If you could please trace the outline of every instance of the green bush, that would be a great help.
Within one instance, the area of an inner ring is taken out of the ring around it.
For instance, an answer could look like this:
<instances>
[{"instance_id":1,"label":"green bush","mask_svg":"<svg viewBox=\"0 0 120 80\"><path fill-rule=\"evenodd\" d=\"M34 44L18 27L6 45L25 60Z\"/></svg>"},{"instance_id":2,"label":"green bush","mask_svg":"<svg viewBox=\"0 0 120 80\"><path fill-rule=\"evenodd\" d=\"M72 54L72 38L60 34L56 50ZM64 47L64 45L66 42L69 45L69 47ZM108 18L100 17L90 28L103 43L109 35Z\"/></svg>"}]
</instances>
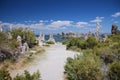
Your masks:
<instances>
[{"instance_id":1,"label":"green bush","mask_svg":"<svg viewBox=\"0 0 120 80\"><path fill-rule=\"evenodd\" d=\"M81 49L76 46L71 46L69 49L74 51L81 52Z\"/></svg>"},{"instance_id":2,"label":"green bush","mask_svg":"<svg viewBox=\"0 0 120 80\"><path fill-rule=\"evenodd\" d=\"M120 61L116 62L114 62L110 64L108 71L108 76L110 80L120 80Z\"/></svg>"},{"instance_id":3,"label":"green bush","mask_svg":"<svg viewBox=\"0 0 120 80\"><path fill-rule=\"evenodd\" d=\"M67 41L65 41L62 43L67 45L67 49L69 49L74 46L76 46L76 48L85 49L92 49L96 46L97 46L98 43L96 39L94 38L96 37L90 36L90 38L89 36L87 40L83 40L79 38L73 38Z\"/></svg>"},{"instance_id":4,"label":"green bush","mask_svg":"<svg viewBox=\"0 0 120 80\"><path fill-rule=\"evenodd\" d=\"M45 43L50 44L56 44L52 41L48 41Z\"/></svg>"},{"instance_id":5,"label":"green bush","mask_svg":"<svg viewBox=\"0 0 120 80\"><path fill-rule=\"evenodd\" d=\"M110 39L114 42L120 42L120 34L116 34L118 35L110 35L108 36L109 38Z\"/></svg>"},{"instance_id":6,"label":"green bush","mask_svg":"<svg viewBox=\"0 0 120 80\"><path fill-rule=\"evenodd\" d=\"M14 40L11 40L9 44L11 49L14 49L18 47L19 45L16 39L12 39Z\"/></svg>"},{"instance_id":7,"label":"green bush","mask_svg":"<svg viewBox=\"0 0 120 80\"><path fill-rule=\"evenodd\" d=\"M120 43L114 42L112 42L111 46L110 44L108 45L109 44L105 45L103 45L107 43L100 43L102 44L98 43L100 44L98 48L98 46L94 47L93 52L99 56L103 59L105 63L111 63L117 60L118 62L120 59Z\"/></svg>"},{"instance_id":8,"label":"green bush","mask_svg":"<svg viewBox=\"0 0 120 80\"><path fill-rule=\"evenodd\" d=\"M40 75L38 71L32 74L32 75L27 71L25 70L23 75L18 75L12 80L40 80Z\"/></svg>"},{"instance_id":9,"label":"green bush","mask_svg":"<svg viewBox=\"0 0 120 80\"><path fill-rule=\"evenodd\" d=\"M95 55L91 54L86 54L88 55L82 55L84 56L79 55L75 57L73 58L75 59L71 58L67 58L67 60L66 64L64 68L65 68L65 71L67 75L67 79L70 80L101 80L102 79L102 75L100 65L101 67L101 61L99 57Z\"/></svg>"},{"instance_id":10,"label":"green bush","mask_svg":"<svg viewBox=\"0 0 120 80\"><path fill-rule=\"evenodd\" d=\"M12 80L12 79L8 71L3 68L3 69L0 70L0 80Z\"/></svg>"},{"instance_id":11,"label":"green bush","mask_svg":"<svg viewBox=\"0 0 120 80\"><path fill-rule=\"evenodd\" d=\"M21 27L17 29L13 29L9 32L12 34L13 38L13 39L17 39L18 35L21 36L22 40L22 42L27 42L29 46L29 47L33 47L34 43L35 45L36 38L34 32L26 28L26 30L22 30L24 29Z\"/></svg>"},{"instance_id":12,"label":"green bush","mask_svg":"<svg viewBox=\"0 0 120 80\"><path fill-rule=\"evenodd\" d=\"M87 40L83 40L79 38L74 38L64 42L63 43L66 44L67 47L67 49L75 50L75 51L82 51L82 53L84 53L84 55L81 57L79 56L79 57L76 57L73 59L72 58L69 58L67 59L67 62L65 66L65 70L67 74L68 80L101 80L102 78L100 74L101 74L101 70L100 70L100 67L103 67L101 65L99 65L99 63L97 63L97 60L94 59L91 59L91 57L87 57L90 56L90 54L97 55L98 59L100 58L101 59L104 61L104 63L106 63L106 66L108 66L108 67L105 68L109 68L108 75L109 75L110 80L120 80L120 73L119 73L120 72L120 62L119 61L120 61L120 33L115 35L109 35L107 39L105 42L102 42L101 40L96 40L95 37L91 36L89 36ZM96 71L96 68L99 69L98 71ZM94 72L94 70L99 73L97 73ZM93 61L93 63L90 62L91 60ZM93 76L93 73L95 73L95 74L94 74L95 76ZM108 64L111 64L109 67ZM88 56L85 56L85 55L88 55ZM118 62L115 62L115 61L118 61ZM97 76L95 74L98 74ZM95 63L94 65L93 63ZM95 68L94 66L96 66ZM94 56L91 56L94 57ZM99 61L98 61L99 62ZM112 63L112 64L111 64ZM100 74L99 74L100 73ZM105 73L106 74L106 73ZM105 76L106 76L106 75Z\"/></svg>"},{"instance_id":13,"label":"green bush","mask_svg":"<svg viewBox=\"0 0 120 80\"><path fill-rule=\"evenodd\" d=\"M67 45L66 43L67 47L67 49L69 49L74 46L78 47L76 48L86 49L87 45L84 40L83 40L79 38L73 38L68 41L66 41Z\"/></svg>"},{"instance_id":14,"label":"green bush","mask_svg":"<svg viewBox=\"0 0 120 80\"><path fill-rule=\"evenodd\" d=\"M25 69L24 74L20 75L17 74L17 76L13 78L11 77L9 71L8 71L5 69L1 69L0 72L0 80L40 80L40 75L39 71L35 72L31 75L28 71L27 72Z\"/></svg>"},{"instance_id":15,"label":"green bush","mask_svg":"<svg viewBox=\"0 0 120 80\"><path fill-rule=\"evenodd\" d=\"M69 40L66 40L62 41L63 46L64 45L67 45L69 42Z\"/></svg>"},{"instance_id":16,"label":"green bush","mask_svg":"<svg viewBox=\"0 0 120 80\"><path fill-rule=\"evenodd\" d=\"M87 38L89 39L86 40L87 44L87 48L93 49L97 44L97 39L96 41L95 37L91 36Z\"/></svg>"},{"instance_id":17,"label":"green bush","mask_svg":"<svg viewBox=\"0 0 120 80\"><path fill-rule=\"evenodd\" d=\"M113 61L117 60L117 55L115 54L115 50L110 49L112 48L106 47L102 47L100 48L94 48L93 50L96 55L100 56L101 60L102 58L103 60L106 64L109 63L113 62Z\"/></svg>"},{"instance_id":18,"label":"green bush","mask_svg":"<svg viewBox=\"0 0 120 80\"><path fill-rule=\"evenodd\" d=\"M7 37L5 33L0 32L0 46L1 48L3 44L4 46L7 41Z\"/></svg>"}]
</instances>

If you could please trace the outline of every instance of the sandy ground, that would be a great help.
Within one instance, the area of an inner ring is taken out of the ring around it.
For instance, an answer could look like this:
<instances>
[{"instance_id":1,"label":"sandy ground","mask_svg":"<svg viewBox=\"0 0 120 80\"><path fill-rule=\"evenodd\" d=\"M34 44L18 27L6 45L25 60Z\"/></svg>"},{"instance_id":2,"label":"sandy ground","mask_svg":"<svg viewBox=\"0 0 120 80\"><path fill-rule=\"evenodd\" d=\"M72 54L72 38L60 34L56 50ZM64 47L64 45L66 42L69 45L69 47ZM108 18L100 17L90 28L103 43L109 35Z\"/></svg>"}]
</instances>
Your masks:
<instances>
[{"instance_id":1,"label":"sandy ground","mask_svg":"<svg viewBox=\"0 0 120 80\"><path fill-rule=\"evenodd\" d=\"M38 69L40 72L42 80L64 80L64 72L63 74L64 70L64 67L67 57L74 57L75 54L81 54L76 52L71 51L67 51L66 48L66 46L61 44L62 43L58 43L54 45L52 45L48 48L47 48L45 53L38 56L32 63L27 66L20 69L14 70L10 72L12 77L13 76L14 76L19 73L20 74L21 74L25 71L23 70L27 70L31 73L36 72Z\"/></svg>"}]
</instances>

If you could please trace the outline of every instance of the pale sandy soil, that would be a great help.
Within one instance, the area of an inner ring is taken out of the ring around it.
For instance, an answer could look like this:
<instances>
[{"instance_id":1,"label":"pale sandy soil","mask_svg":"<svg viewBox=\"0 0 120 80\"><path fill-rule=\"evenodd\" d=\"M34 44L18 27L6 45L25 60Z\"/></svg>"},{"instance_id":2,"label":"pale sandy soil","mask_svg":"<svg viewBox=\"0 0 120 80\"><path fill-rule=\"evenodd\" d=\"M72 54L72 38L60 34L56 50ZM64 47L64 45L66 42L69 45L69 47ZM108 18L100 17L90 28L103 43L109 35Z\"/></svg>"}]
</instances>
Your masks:
<instances>
[{"instance_id":1,"label":"pale sandy soil","mask_svg":"<svg viewBox=\"0 0 120 80\"><path fill-rule=\"evenodd\" d=\"M15 76L17 73L21 74L25 71L23 70L27 70L31 72L30 73L36 72L38 69L40 72L42 80L64 80L64 72L63 74L64 70L64 67L67 57L74 57L75 54L81 54L76 52L71 51L67 51L66 48L66 46L61 44L62 43L58 43L54 45L52 45L48 48L46 48L46 52L45 53L38 56L33 62L26 66L16 70L13 70L9 73L11 73L11 76Z\"/></svg>"}]
</instances>

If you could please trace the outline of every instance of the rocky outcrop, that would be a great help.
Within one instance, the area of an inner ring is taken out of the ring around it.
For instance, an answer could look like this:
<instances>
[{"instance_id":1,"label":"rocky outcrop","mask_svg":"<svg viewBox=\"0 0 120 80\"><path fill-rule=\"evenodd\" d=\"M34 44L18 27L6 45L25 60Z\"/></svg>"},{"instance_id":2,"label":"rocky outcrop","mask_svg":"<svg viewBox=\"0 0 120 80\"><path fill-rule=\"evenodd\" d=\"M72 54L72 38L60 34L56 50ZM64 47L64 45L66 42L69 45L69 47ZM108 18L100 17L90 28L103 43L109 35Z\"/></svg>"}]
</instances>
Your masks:
<instances>
[{"instance_id":1,"label":"rocky outcrop","mask_svg":"<svg viewBox=\"0 0 120 80\"><path fill-rule=\"evenodd\" d=\"M43 35L41 32L38 38L38 44L39 46L43 46L45 41L44 33Z\"/></svg>"},{"instance_id":2,"label":"rocky outcrop","mask_svg":"<svg viewBox=\"0 0 120 80\"><path fill-rule=\"evenodd\" d=\"M118 26L115 24L112 25L111 34L117 34L118 32Z\"/></svg>"},{"instance_id":3,"label":"rocky outcrop","mask_svg":"<svg viewBox=\"0 0 120 80\"><path fill-rule=\"evenodd\" d=\"M2 32L3 31L2 26L0 23L0 32Z\"/></svg>"},{"instance_id":4,"label":"rocky outcrop","mask_svg":"<svg viewBox=\"0 0 120 80\"><path fill-rule=\"evenodd\" d=\"M49 38L48 42L49 41L51 41L55 43L55 40L52 33L50 33Z\"/></svg>"}]
</instances>

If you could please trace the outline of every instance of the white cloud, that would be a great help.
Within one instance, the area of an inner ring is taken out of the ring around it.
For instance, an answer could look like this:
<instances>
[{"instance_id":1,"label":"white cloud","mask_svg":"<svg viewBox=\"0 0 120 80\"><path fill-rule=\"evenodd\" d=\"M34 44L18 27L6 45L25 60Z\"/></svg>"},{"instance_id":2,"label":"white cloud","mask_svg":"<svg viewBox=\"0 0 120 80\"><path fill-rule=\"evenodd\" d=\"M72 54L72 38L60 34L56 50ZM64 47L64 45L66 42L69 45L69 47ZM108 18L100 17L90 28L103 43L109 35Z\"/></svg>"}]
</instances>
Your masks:
<instances>
[{"instance_id":1,"label":"white cloud","mask_svg":"<svg viewBox=\"0 0 120 80\"><path fill-rule=\"evenodd\" d=\"M9 27L13 27L15 25L11 23L1 23L3 27L8 26Z\"/></svg>"},{"instance_id":2,"label":"white cloud","mask_svg":"<svg viewBox=\"0 0 120 80\"><path fill-rule=\"evenodd\" d=\"M59 29L68 29L66 27L62 27Z\"/></svg>"},{"instance_id":3,"label":"white cloud","mask_svg":"<svg viewBox=\"0 0 120 80\"><path fill-rule=\"evenodd\" d=\"M38 22L42 22L41 23L45 21L41 20Z\"/></svg>"},{"instance_id":4,"label":"white cloud","mask_svg":"<svg viewBox=\"0 0 120 80\"><path fill-rule=\"evenodd\" d=\"M31 20L27 20L29 21L23 21L26 23L32 23L41 22L39 23L50 22L47 20L41 20L37 21Z\"/></svg>"},{"instance_id":5,"label":"white cloud","mask_svg":"<svg viewBox=\"0 0 120 80\"><path fill-rule=\"evenodd\" d=\"M33 24L35 23L28 25L19 23L15 24L9 23L2 23L3 26L7 25L5 26L11 26L12 28L16 28L20 27L25 28L29 27L32 28L37 28L38 29L44 26L44 24L40 23Z\"/></svg>"},{"instance_id":6,"label":"white cloud","mask_svg":"<svg viewBox=\"0 0 120 80\"><path fill-rule=\"evenodd\" d=\"M27 21L23 21L26 23L35 23L36 21L29 20Z\"/></svg>"},{"instance_id":7,"label":"white cloud","mask_svg":"<svg viewBox=\"0 0 120 80\"><path fill-rule=\"evenodd\" d=\"M7 23L1 23L3 27L9 27L10 29L15 28L22 27L24 28L29 27L27 25L18 23L19 24Z\"/></svg>"},{"instance_id":8,"label":"white cloud","mask_svg":"<svg viewBox=\"0 0 120 80\"><path fill-rule=\"evenodd\" d=\"M50 22L47 20L41 20L39 22L41 23L46 22Z\"/></svg>"},{"instance_id":9,"label":"white cloud","mask_svg":"<svg viewBox=\"0 0 120 80\"><path fill-rule=\"evenodd\" d=\"M77 22L76 25L78 27L83 27L88 25L88 22Z\"/></svg>"},{"instance_id":10,"label":"white cloud","mask_svg":"<svg viewBox=\"0 0 120 80\"><path fill-rule=\"evenodd\" d=\"M30 28L39 29L43 29L41 30L45 29L45 25L42 23L35 23L37 24L32 24L31 23Z\"/></svg>"},{"instance_id":11,"label":"white cloud","mask_svg":"<svg viewBox=\"0 0 120 80\"><path fill-rule=\"evenodd\" d=\"M88 24L88 26L92 27L96 26L95 22L94 24Z\"/></svg>"},{"instance_id":12,"label":"white cloud","mask_svg":"<svg viewBox=\"0 0 120 80\"><path fill-rule=\"evenodd\" d=\"M58 20L60 21L53 21L51 24L47 25L47 27L52 28L59 28L63 26L72 26L72 21L62 21Z\"/></svg>"},{"instance_id":13,"label":"white cloud","mask_svg":"<svg viewBox=\"0 0 120 80\"><path fill-rule=\"evenodd\" d=\"M59 29L57 30L62 29L66 29L66 26L71 26L72 25L72 21L53 21L49 23L45 24L47 23L42 23L46 21L41 21L41 23L36 23L26 24L16 23L18 24L6 23L2 23L2 25L12 26L12 28L24 27L22 28L30 27L32 29L45 30L56 30ZM32 21L25 21L28 22L34 22Z\"/></svg>"},{"instance_id":14,"label":"white cloud","mask_svg":"<svg viewBox=\"0 0 120 80\"><path fill-rule=\"evenodd\" d=\"M18 23L19 24L14 24L14 27L27 27L27 25Z\"/></svg>"},{"instance_id":15,"label":"white cloud","mask_svg":"<svg viewBox=\"0 0 120 80\"><path fill-rule=\"evenodd\" d=\"M1 24L12 26L12 28L24 27L23 28L29 27L34 30L39 30L37 31L41 30L50 31L55 30L53 31L57 30L55 31L64 30L69 30L69 28L73 29L74 27L74 31L76 27L76 29L81 28L83 29L88 28L88 29L93 27L96 25L94 23L90 23L82 21L77 22L66 20L51 21L51 19L48 23L44 23L44 21L42 20L36 23L24 24L19 23L15 24L11 23L3 23ZM29 21L27 22L31 22L33 21Z\"/></svg>"},{"instance_id":16,"label":"white cloud","mask_svg":"<svg viewBox=\"0 0 120 80\"><path fill-rule=\"evenodd\" d=\"M120 17L120 12L116 12L116 13L111 16L113 17Z\"/></svg>"},{"instance_id":17,"label":"white cloud","mask_svg":"<svg viewBox=\"0 0 120 80\"><path fill-rule=\"evenodd\" d=\"M92 22L102 22L104 18L105 17L96 17L96 19L89 21Z\"/></svg>"},{"instance_id":18,"label":"white cloud","mask_svg":"<svg viewBox=\"0 0 120 80\"><path fill-rule=\"evenodd\" d=\"M11 23L2 23L2 25L11 25Z\"/></svg>"}]
</instances>

